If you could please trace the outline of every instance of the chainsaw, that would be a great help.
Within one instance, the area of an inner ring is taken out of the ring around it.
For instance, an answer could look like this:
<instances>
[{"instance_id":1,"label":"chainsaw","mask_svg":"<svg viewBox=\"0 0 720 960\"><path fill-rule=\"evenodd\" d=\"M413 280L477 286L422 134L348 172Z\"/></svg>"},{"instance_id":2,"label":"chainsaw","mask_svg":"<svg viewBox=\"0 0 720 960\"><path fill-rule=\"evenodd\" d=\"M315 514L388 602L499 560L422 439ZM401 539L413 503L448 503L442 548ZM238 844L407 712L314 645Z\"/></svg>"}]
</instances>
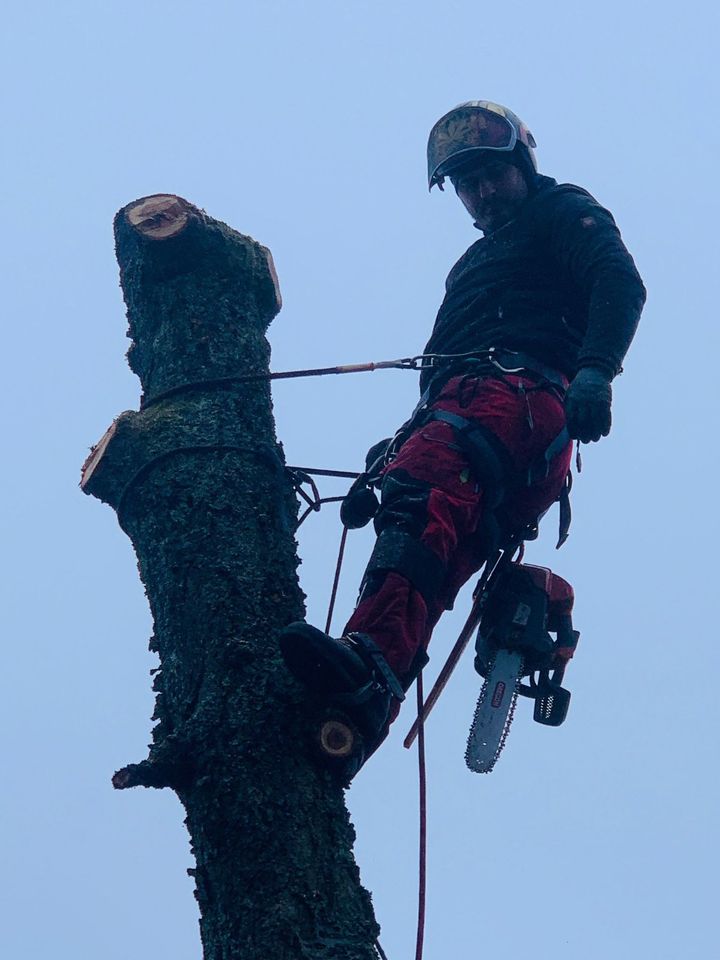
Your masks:
<instances>
[{"instance_id":1,"label":"chainsaw","mask_svg":"<svg viewBox=\"0 0 720 960\"><path fill-rule=\"evenodd\" d=\"M468 767L475 772L491 772L504 746L520 694L534 700L534 719L543 725L558 726L566 719L571 695L562 685L566 666L574 653L579 637L572 623L573 590L569 583L546 568L511 561L511 554L505 550L488 565L473 594L473 606L458 639L423 706L420 716L415 720L404 741L404 747L409 748L433 708L473 634L477 631L475 667L484 680L471 725L465 756Z\"/></svg>"},{"instance_id":2,"label":"chainsaw","mask_svg":"<svg viewBox=\"0 0 720 960\"><path fill-rule=\"evenodd\" d=\"M520 694L534 700L534 721L549 726L560 726L567 716L571 695L562 685L566 666L574 653L579 637L572 624L573 590L569 583L546 568L516 562L498 566L489 578L475 604L480 619L477 627L475 669L484 679L468 738L465 759L470 770L486 774L492 770L505 744Z\"/></svg>"}]
</instances>

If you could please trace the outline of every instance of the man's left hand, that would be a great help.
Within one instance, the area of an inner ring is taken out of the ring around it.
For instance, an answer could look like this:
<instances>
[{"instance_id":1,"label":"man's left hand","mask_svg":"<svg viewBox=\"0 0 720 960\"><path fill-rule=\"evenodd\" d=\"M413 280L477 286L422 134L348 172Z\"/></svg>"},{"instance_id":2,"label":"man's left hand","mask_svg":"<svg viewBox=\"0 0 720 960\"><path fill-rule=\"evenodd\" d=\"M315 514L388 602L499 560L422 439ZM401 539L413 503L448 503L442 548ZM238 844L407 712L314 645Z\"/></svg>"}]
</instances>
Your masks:
<instances>
[{"instance_id":1,"label":"man's left hand","mask_svg":"<svg viewBox=\"0 0 720 960\"><path fill-rule=\"evenodd\" d=\"M570 437L586 443L596 441L609 433L611 425L611 414L612 392L610 379L606 373L595 367L585 367L580 369L568 388L565 399L565 408L567 425Z\"/></svg>"}]
</instances>

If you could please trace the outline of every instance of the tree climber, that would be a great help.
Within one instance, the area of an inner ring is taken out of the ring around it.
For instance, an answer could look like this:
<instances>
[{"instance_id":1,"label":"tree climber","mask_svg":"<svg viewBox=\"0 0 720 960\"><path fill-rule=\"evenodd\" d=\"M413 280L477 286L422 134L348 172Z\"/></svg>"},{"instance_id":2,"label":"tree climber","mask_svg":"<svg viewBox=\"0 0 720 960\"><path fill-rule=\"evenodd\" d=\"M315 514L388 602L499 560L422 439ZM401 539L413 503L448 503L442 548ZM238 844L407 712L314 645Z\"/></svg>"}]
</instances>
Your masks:
<instances>
[{"instance_id":1,"label":"tree climber","mask_svg":"<svg viewBox=\"0 0 720 960\"><path fill-rule=\"evenodd\" d=\"M346 526L363 525L352 514L367 508L368 480L377 479L382 499L374 519L377 540L361 585L358 604L339 640L305 623L290 624L279 641L286 663L318 702L341 709L359 729L365 746L344 771L348 780L383 740L407 689L427 661L426 647L442 611L451 607L458 591L499 543L533 525L560 495L568 477L573 439L591 443L610 433L612 384L634 335L645 299L645 288L612 217L586 190L538 174L532 133L511 110L489 101L470 101L452 109L432 127L428 144L429 189L448 178L483 238L474 242L450 271L443 301L424 354L433 357L421 372L422 403L392 441L377 445L368 456L368 471L344 503Z\"/></svg>"}]
</instances>

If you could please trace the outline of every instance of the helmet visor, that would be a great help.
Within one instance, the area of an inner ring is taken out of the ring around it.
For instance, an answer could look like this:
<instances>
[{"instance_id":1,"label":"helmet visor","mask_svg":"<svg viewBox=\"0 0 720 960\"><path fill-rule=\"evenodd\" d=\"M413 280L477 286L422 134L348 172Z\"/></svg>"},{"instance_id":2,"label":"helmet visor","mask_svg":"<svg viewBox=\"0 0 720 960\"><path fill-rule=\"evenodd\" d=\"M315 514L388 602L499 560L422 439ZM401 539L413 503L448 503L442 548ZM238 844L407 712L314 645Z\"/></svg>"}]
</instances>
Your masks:
<instances>
[{"instance_id":1,"label":"helmet visor","mask_svg":"<svg viewBox=\"0 0 720 960\"><path fill-rule=\"evenodd\" d=\"M440 119L431 130L428 143L428 171L430 187L449 173L450 169L467 158L469 153L482 150L512 151L517 141L517 133L510 120L492 110L477 106L463 106L452 111Z\"/></svg>"}]
</instances>

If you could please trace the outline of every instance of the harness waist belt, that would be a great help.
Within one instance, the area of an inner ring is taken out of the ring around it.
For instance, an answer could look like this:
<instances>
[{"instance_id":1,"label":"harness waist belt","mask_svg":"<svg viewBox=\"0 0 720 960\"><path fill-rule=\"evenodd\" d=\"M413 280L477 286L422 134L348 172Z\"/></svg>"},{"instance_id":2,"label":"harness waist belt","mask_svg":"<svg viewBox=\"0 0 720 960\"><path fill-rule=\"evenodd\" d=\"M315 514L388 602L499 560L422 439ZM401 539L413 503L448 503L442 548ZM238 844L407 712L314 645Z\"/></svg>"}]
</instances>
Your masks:
<instances>
[{"instance_id":1,"label":"harness waist belt","mask_svg":"<svg viewBox=\"0 0 720 960\"><path fill-rule=\"evenodd\" d=\"M438 357L438 362L429 366L438 368L433 381L442 375L446 377L464 369L480 364L485 366L485 372L494 367L504 373L527 374L537 376L553 385L559 390L563 391L567 388L568 379L563 373L524 353L501 348L490 348L486 351L480 351L476 354L460 355L450 358L444 363L442 357Z\"/></svg>"}]
</instances>

